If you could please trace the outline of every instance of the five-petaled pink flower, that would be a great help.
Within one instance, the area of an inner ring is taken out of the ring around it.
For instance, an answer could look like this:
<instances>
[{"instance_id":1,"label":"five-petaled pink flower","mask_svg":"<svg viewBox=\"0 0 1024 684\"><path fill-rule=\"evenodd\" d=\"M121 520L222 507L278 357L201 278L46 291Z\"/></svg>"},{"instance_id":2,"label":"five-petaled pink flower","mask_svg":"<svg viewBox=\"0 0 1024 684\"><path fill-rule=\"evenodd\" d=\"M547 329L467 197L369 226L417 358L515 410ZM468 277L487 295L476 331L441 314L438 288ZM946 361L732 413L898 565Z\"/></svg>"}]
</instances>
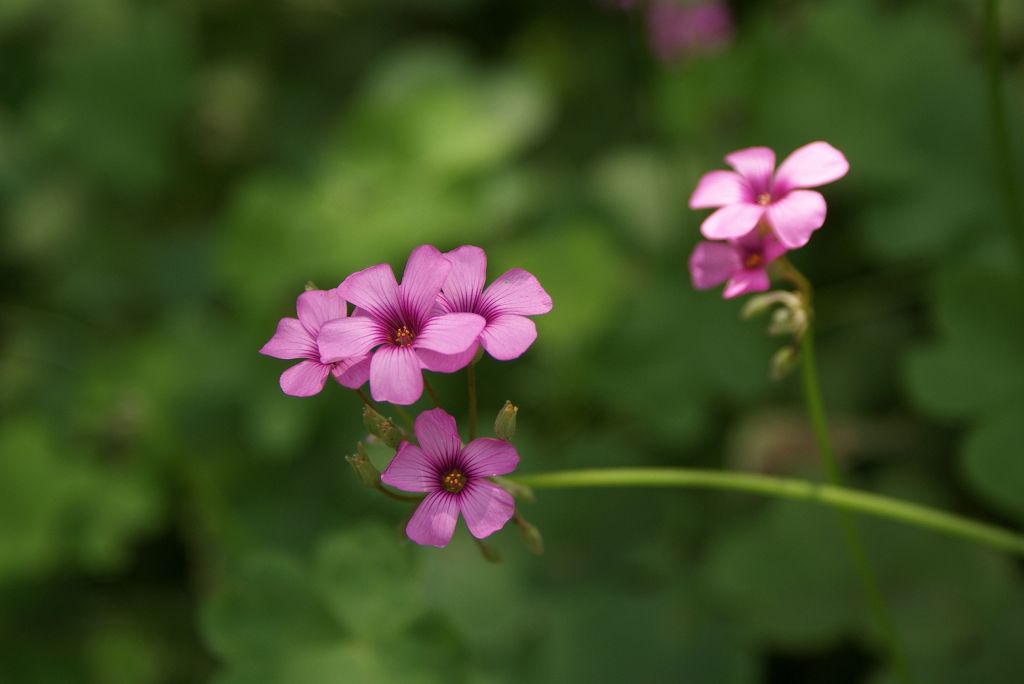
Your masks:
<instances>
[{"instance_id":1,"label":"five-petaled pink flower","mask_svg":"<svg viewBox=\"0 0 1024 684\"><path fill-rule=\"evenodd\" d=\"M322 360L330 361L363 356L372 352L369 376L371 394L375 400L408 405L419 399L423 390L422 369L443 372L455 372L465 365L460 356L475 343L485 324L484 318L474 313L444 313L435 307L439 293L451 269L451 262L433 246L423 245L415 249L409 257L400 286L389 264L380 264L350 275L339 287L342 296L357 307L352 316L323 325L319 338L319 348Z\"/></svg>"},{"instance_id":2,"label":"five-petaled pink flower","mask_svg":"<svg viewBox=\"0 0 1024 684\"><path fill-rule=\"evenodd\" d=\"M301 397L315 395L321 391L330 372L341 385L354 389L366 382L370 368L370 360L365 354L328 360L323 357L318 347L318 339L325 324L331 320L346 318L346 303L337 289L307 291L300 295L296 304L298 319L288 317L281 319L274 335L259 352L280 359L305 359L284 372L280 378L281 389L287 394Z\"/></svg>"},{"instance_id":3,"label":"five-petaled pink flower","mask_svg":"<svg viewBox=\"0 0 1024 684\"><path fill-rule=\"evenodd\" d=\"M510 494L486 478L511 473L516 467L520 457L508 442L487 438L476 439L463 448L454 418L441 408L422 412L415 421L415 431L420 447L403 441L391 462L381 475L382 482L404 491L428 493L408 523L406 531L409 538L419 544L443 547L450 543L460 512L472 536L482 539L501 529L514 513L514 499Z\"/></svg>"},{"instance_id":4,"label":"five-petaled pink flower","mask_svg":"<svg viewBox=\"0 0 1024 684\"><path fill-rule=\"evenodd\" d=\"M767 265L787 251L772 233L755 230L742 237L725 242L702 242L697 245L689 260L689 268L694 286L699 289L707 289L727 282L723 294L724 298L732 298L749 292L766 291L770 286Z\"/></svg>"},{"instance_id":5,"label":"five-petaled pink flower","mask_svg":"<svg viewBox=\"0 0 1024 684\"><path fill-rule=\"evenodd\" d=\"M479 337L479 343L493 358L504 361L517 358L529 348L537 337L536 325L527 316L548 313L552 308L551 298L532 274L518 268L507 271L485 289L487 258L483 249L473 246L462 246L444 254L452 263L452 268L446 280L437 306L446 313L465 312L479 314L487 322ZM475 343L455 361L460 367L471 361L479 346Z\"/></svg>"},{"instance_id":6,"label":"five-petaled pink flower","mask_svg":"<svg viewBox=\"0 0 1024 684\"><path fill-rule=\"evenodd\" d=\"M805 188L816 187L839 179L847 173L849 165L844 155L826 142L817 141L797 149L786 158L776 172L774 151L765 147L753 147L731 153L724 158L736 171L713 170L702 177L688 202L693 209L719 208L703 221L701 231L705 237L715 240L739 238L754 230L762 219L771 227L784 247L795 250L808 242L812 233L823 225L826 213L826 201L820 193Z\"/></svg>"}]
</instances>

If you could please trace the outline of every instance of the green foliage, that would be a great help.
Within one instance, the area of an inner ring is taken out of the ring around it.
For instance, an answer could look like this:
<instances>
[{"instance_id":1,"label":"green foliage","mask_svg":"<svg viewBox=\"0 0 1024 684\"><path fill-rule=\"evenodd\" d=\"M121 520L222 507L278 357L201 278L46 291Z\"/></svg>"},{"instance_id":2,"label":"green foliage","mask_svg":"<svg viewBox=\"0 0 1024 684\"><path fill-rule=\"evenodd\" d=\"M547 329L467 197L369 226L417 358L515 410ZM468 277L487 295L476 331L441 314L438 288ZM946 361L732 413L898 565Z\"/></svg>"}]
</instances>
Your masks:
<instances>
[{"instance_id":1,"label":"green foliage","mask_svg":"<svg viewBox=\"0 0 1024 684\"><path fill-rule=\"evenodd\" d=\"M445 551L415 547L402 536L410 507L362 487L344 459L366 435L357 398L332 383L314 399L286 398L276 384L287 363L256 354L309 280L330 288L351 271L384 261L398 266L417 243L487 248L490 279L513 266L533 271L555 299L552 314L537 319L538 343L516 363L480 362L480 415L489 420L508 398L520 407L515 438L524 470L623 465L697 465L818 476L795 379L770 383L764 321L739 321L739 304L690 287L685 264L704 214L686 207L695 180L734 148L766 143L783 155L809 140L828 139L849 155L851 173L826 189L829 222L793 260L815 281L823 382L839 450L853 483L990 520L1023 522L1024 286L1008 237L993 164L977 2L736 1L736 39L721 51L665 65L648 50L644 10L625 13L609 4L318 0L227 1L9 0L0 3L0 660L0 682L18 684L232 684L690 681L717 684L890 681L830 511L719 494L622 491L540 491L523 512L544 533L545 556L529 555L512 528L489 539L505 562L486 563L463 525ZM918 682L1000 684L1020 678L1024 588L1020 566L965 544L888 524L865 524L866 537ZM1016 2L1002 2L1009 122L1022 121L1024 15ZM464 377L433 375L430 380L460 422L466 413ZM367 443L370 460L383 469L394 451Z\"/></svg>"}]
</instances>

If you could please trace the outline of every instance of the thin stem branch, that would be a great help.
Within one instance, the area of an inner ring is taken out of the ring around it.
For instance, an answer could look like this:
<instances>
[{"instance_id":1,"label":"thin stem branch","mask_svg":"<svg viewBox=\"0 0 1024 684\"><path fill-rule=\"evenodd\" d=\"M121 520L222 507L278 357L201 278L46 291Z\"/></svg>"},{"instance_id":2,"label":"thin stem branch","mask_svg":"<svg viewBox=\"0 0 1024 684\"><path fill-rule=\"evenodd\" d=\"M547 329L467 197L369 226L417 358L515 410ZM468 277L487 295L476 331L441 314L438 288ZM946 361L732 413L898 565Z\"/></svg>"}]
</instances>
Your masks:
<instances>
[{"instance_id":1,"label":"thin stem branch","mask_svg":"<svg viewBox=\"0 0 1024 684\"><path fill-rule=\"evenodd\" d=\"M371 409L376 410L372 403L369 399L361 389L354 389L355 394L357 395L364 405Z\"/></svg>"},{"instance_id":2,"label":"thin stem branch","mask_svg":"<svg viewBox=\"0 0 1024 684\"><path fill-rule=\"evenodd\" d=\"M442 408L441 403L436 393L425 376L424 376L423 380L425 389L426 389L432 401L436 408Z\"/></svg>"},{"instance_id":3,"label":"thin stem branch","mask_svg":"<svg viewBox=\"0 0 1024 684\"><path fill-rule=\"evenodd\" d=\"M399 493L380 485L377 490L389 497L395 500L404 502L413 503L422 501L424 497L422 495L404 494Z\"/></svg>"},{"instance_id":4,"label":"thin stem branch","mask_svg":"<svg viewBox=\"0 0 1024 684\"><path fill-rule=\"evenodd\" d=\"M402 421L406 423L410 431L414 434L415 424L413 419L409 412L399 405L393 405L394 409Z\"/></svg>"},{"instance_id":5,"label":"thin stem branch","mask_svg":"<svg viewBox=\"0 0 1024 684\"><path fill-rule=\"evenodd\" d=\"M467 367L468 403L469 420L468 431L468 436L470 442L476 438L477 417L477 394L475 368L475 363L471 362Z\"/></svg>"},{"instance_id":6,"label":"thin stem branch","mask_svg":"<svg viewBox=\"0 0 1024 684\"><path fill-rule=\"evenodd\" d=\"M1009 130L1003 86L999 4L998 0L986 0L984 10L985 38L987 58L988 98L995 159L998 181L1005 205L1011 236L1020 258L1024 261L1024 209L1021 204L1015 164L1013 158L1013 148Z\"/></svg>"},{"instance_id":7,"label":"thin stem branch","mask_svg":"<svg viewBox=\"0 0 1024 684\"><path fill-rule=\"evenodd\" d=\"M888 647L893 664L902 679L909 684L912 680L908 667L868 553L855 517L846 511L840 511L839 516L844 538L870 607L881 630L882 636ZM841 477L829 434L823 400L818 379L813 338L813 322L802 336L802 371L805 400L823 466L829 480L836 486L842 486Z\"/></svg>"},{"instance_id":8,"label":"thin stem branch","mask_svg":"<svg viewBox=\"0 0 1024 684\"><path fill-rule=\"evenodd\" d=\"M796 479L755 474L701 469L675 468L608 468L604 469L585 469L507 476L511 480L535 489L576 488L623 488L638 487L706 489L743 492L778 498L803 501L890 520L964 539L1002 551L1024 556L1024 535L1002 528L899 499L837 486Z\"/></svg>"}]
</instances>

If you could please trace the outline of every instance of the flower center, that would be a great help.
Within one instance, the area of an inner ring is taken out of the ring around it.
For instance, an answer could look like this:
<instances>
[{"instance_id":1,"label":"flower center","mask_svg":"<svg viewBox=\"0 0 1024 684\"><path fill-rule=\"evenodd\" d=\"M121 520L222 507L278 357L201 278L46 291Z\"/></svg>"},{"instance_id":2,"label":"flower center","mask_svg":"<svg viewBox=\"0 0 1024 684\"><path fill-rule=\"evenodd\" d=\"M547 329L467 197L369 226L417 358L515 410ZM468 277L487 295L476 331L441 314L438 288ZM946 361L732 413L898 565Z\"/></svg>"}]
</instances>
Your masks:
<instances>
[{"instance_id":1,"label":"flower center","mask_svg":"<svg viewBox=\"0 0 1024 684\"><path fill-rule=\"evenodd\" d=\"M748 269L756 268L760 266L764 263L764 259L761 254L755 253L751 253L746 256L743 261L743 266Z\"/></svg>"},{"instance_id":2,"label":"flower center","mask_svg":"<svg viewBox=\"0 0 1024 684\"><path fill-rule=\"evenodd\" d=\"M408 326L403 324L395 330L392 336L392 340L395 345L402 347L407 347L411 345L415 338L414 334Z\"/></svg>"},{"instance_id":3,"label":"flower center","mask_svg":"<svg viewBox=\"0 0 1024 684\"><path fill-rule=\"evenodd\" d=\"M757 204L763 206L768 206L771 202L771 194L767 192L763 192L758 194L756 200Z\"/></svg>"},{"instance_id":4,"label":"flower center","mask_svg":"<svg viewBox=\"0 0 1024 684\"><path fill-rule=\"evenodd\" d=\"M457 468L453 468L446 473L442 478L441 483L445 491L455 494L461 492L467 483L467 479L464 473Z\"/></svg>"}]
</instances>

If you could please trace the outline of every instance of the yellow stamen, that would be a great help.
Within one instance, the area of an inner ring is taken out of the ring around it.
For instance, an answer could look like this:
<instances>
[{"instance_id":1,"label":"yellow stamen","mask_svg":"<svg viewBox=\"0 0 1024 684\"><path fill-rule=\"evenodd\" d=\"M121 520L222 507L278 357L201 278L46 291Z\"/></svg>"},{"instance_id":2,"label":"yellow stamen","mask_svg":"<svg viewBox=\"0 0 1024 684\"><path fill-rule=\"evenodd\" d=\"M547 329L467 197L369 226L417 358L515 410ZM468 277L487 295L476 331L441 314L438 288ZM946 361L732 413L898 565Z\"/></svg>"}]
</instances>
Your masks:
<instances>
[{"instance_id":1,"label":"yellow stamen","mask_svg":"<svg viewBox=\"0 0 1024 684\"><path fill-rule=\"evenodd\" d=\"M452 469L442 477L442 486L444 490L450 493L458 493L463 490L467 482L466 476L459 469Z\"/></svg>"}]
</instances>

